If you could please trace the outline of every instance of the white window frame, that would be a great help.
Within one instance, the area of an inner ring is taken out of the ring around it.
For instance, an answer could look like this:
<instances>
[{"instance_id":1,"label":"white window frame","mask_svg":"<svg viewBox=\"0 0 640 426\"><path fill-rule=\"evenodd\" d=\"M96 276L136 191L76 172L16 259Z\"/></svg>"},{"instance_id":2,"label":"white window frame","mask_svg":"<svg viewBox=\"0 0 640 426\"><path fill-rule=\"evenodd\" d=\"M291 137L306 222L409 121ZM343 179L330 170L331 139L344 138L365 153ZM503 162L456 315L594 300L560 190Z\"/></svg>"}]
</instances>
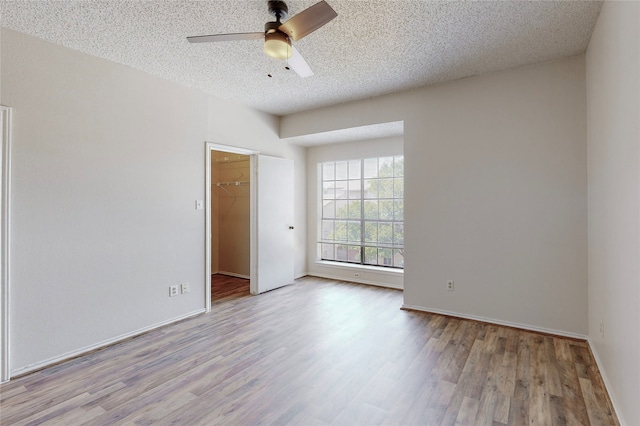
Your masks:
<instances>
[{"instance_id":1,"label":"white window frame","mask_svg":"<svg viewBox=\"0 0 640 426\"><path fill-rule=\"evenodd\" d=\"M402 272L404 268L404 219L403 215L404 205L404 173L399 173L395 162L400 161L404 170L404 155L385 155L347 160L323 161L318 163L318 232L316 241L318 247L317 262L329 265ZM347 163L359 166L359 177L350 176L348 169L345 176L338 177L334 174L325 181L324 168L332 164ZM375 218L367 217L365 207L366 201L375 201L377 206L382 201L393 205L390 218ZM379 185L383 183L382 179L389 179L392 185L392 194L382 197L367 197L365 183L370 179ZM385 176L369 176L365 174L365 163L376 159L376 168L380 171L379 160L393 158L394 163L391 164L391 175ZM392 241L380 243L376 234L375 242L367 239L365 229L368 223L376 223L373 227L377 232L380 224L389 224ZM350 212L344 217L338 218L337 209L338 201L350 207L355 200L360 202L359 217L352 216ZM334 234L337 221L346 228L342 231L346 233L345 239L327 238L326 233L333 227ZM325 190L332 182L334 190L338 188L340 183L345 186L339 189L348 191L346 195L339 197L335 194L330 198L325 198ZM337 251L339 246L358 248L352 259L349 254L340 258ZM381 260L381 250L391 250L391 265L384 265ZM324 212L326 200L333 200L333 214ZM348 239L352 232L358 233L354 228L349 232L349 226L359 226L359 239ZM371 248L376 248L375 262L371 262ZM395 240L397 229L401 230L399 241ZM326 249L331 249L332 254L326 255ZM356 192L356 197L352 199L351 192ZM351 187L357 187L359 182L359 188L352 191ZM367 258L367 250L370 257Z\"/></svg>"}]
</instances>

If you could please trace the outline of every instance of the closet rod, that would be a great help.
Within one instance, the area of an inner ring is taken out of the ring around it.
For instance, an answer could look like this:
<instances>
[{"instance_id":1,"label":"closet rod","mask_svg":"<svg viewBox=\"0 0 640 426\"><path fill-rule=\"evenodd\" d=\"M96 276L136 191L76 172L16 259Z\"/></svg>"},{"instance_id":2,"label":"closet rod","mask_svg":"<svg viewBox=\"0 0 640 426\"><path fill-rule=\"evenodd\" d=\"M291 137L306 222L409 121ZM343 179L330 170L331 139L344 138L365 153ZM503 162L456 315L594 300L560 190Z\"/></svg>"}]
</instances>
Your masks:
<instances>
[{"instance_id":1,"label":"closet rod","mask_svg":"<svg viewBox=\"0 0 640 426\"><path fill-rule=\"evenodd\" d=\"M247 184L251 183L248 181L231 181L227 182L220 182L216 183L217 188L218 187L225 186L238 186Z\"/></svg>"},{"instance_id":2,"label":"closet rod","mask_svg":"<svg viewBox=\"0 0 640 426\"><path fill-rule=\"evenodd\" d=\"M237 181L233 182L217 182L215 186L221 189L231 196L235 198L235 195L230 192L226 188L226 187L233 186L237 186L242 192L247 193L247 192L243 187L243 185L248 184L249 184L249 181Z\"/></svg>"}]
</instances>

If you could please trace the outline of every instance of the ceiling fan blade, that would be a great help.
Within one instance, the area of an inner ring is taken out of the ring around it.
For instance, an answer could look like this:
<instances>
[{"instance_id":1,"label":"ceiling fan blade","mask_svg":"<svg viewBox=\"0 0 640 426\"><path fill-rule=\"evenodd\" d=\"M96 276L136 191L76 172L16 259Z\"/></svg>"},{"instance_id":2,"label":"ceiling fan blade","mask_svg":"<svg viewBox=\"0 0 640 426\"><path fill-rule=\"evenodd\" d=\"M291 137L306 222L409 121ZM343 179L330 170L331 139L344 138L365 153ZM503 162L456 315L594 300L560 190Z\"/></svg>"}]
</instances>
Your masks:
<instances>
[{"instance_id":1,"label":"ceiling fan blade","mask_svg":"<svg viewBox=\"0 0 640 426\"><path fill-rule=\"evenodd\" d=\"M304 78L312 76L313 72L307 63L302 56L294 46L291 46L292 52L292 56L288 60L288 64L289 68L294 70L300 77Z\"/></svg>"},{"instance_id":2,"label":"ceiling fan blade","mask_svg":"<svg viewBox=\"0 0 640 426\"><path fill-rule=\"evenodd\" d=\"M226 41L247 40L264 39L264 32L253 32L251 33L237 33L223 34L211 35L195 36L187 37L187 40L191 43L218 42Z\"/></svg>"},{"instance_id":3,"label":"ceiling fan blade","mask_svg":"<svg viewBox=\"0 0 640 426\"><path fill-rule=\"evenodd\" d=\"M279 29L285 33L295 41L299 40L329 22L337 16L337 13L323 0L299 13L280 26Z\"/></svg>"}]
</instances>

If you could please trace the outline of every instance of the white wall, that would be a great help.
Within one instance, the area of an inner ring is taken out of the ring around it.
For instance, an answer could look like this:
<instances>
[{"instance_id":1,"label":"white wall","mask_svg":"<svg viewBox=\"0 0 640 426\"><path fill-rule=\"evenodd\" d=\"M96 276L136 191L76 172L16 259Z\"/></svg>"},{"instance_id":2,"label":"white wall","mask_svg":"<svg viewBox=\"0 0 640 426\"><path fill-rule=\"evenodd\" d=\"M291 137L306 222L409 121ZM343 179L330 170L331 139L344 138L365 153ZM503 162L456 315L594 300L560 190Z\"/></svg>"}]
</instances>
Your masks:
<instances>
[{"instance_id":1,"label":"white wall","mask_svg":"<svg viewBox=\"0 0 640 426\"><path fill-rule=\"evenodd\" d=\"M403 288L404 275L402 271L380 268L375 268L323 262L318 262L318 255L317 244L319 233L319 221L320 215L318 203L320 197L319 192L320 184L318 180L318 164L327 161L335 161L397 155L403 155L403 137L391 137L377 139L315 146L307 148L307 219L308 223L307 232L307 259L308 271L310 275L397 288ZM360 277L354 277L354 272L360 273Z\"/></svg>"},{"instance_id":2,"label":"white wall","mask_svg":"<svg viewBox=\"0 0 640 426\"><path fill-rule=\"evenodd\" d=\"M561 60L347 104L284 116L281 125L281 136L286 137L404 119L405 191L405 304L409 306L523 325L528 327L574 335L587 335L586 99L584 55ZM444 288L448 279L455 280L455 292L449 292Z\"/></svg>"},{"instance_id":3,"label":"white wall","mask_svg":"<svg viewBox=\"0 0 640 426\"><path fill-rule=\"evenodd\" d=\"M605 2L603 6L586 55L587 68L589 219L589 322L589 338L622 424L639 425L640 423L640 248L640 2ZM600 321L604 321L604 337L600 333Z\"/></svg>"},{"instance_id":4,"label":"white wall","mask_svg":"<svg viewBox=\"0 0 640 426\"><path fill-rule=\"evenodd\" d=\"M278 118L242 107L153 76L9 30L2 28L1 65L2 104L13 107L11 291L11 369L15 374L203 309L205 277L205 210L195 210L195 199L205 199L205 141L253 149L272 155L294 159L296 170L296 246L305 250L305 150L278 140ZM169 299L168 286L189 281L192 292ZM296 254L295 271L302 274L306 267L304 254Z\"/></svg>"}]
</instances>

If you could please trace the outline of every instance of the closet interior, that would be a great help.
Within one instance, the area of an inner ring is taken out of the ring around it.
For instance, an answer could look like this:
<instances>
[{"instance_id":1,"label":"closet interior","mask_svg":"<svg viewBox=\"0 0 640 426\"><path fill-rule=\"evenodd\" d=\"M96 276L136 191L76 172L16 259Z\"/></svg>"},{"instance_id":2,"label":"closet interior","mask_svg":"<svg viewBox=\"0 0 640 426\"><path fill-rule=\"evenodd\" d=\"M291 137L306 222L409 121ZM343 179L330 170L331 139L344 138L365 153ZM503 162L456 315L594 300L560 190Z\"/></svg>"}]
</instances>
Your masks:
<instances>
[{"instance_id":1,"label":"closet interior","mask_svg":"<svg viewBox=\"0 0 640 426\"><path fill-rule=\"evenodd\" d=\"M249 290L250 264L250 187L251 183L250 162L250 156L218 151L211 151L211 261L212 281L216 279L216 275L221 275L246 279L247 294ZM212 291L212 298L216 296Z\"/></svg>"}]
</instances>

